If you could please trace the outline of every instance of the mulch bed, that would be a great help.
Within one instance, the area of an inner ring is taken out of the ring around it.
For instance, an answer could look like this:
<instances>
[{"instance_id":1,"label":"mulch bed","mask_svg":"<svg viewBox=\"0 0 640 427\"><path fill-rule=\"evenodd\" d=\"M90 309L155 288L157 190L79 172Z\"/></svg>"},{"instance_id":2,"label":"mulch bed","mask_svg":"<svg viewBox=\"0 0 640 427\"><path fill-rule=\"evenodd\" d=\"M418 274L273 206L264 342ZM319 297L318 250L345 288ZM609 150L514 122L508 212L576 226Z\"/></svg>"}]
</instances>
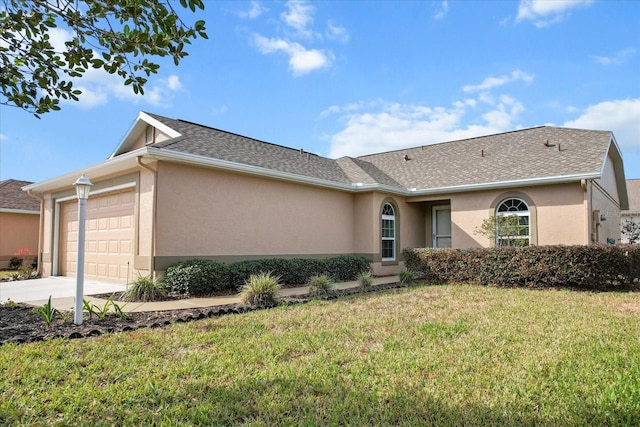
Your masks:
<instances>
[{"instance_id":1,"label":"mulch bed","mask_svg":"<svg viewBox=\"0 0 640 427\"><path fill-rule=\"evenodd\" d=\"M163 311L127 313L128 318L123 319L111 313L99 321L95 316L90 320L86 314L82 325L74 325L73 318L63 319L58 314L49 326L45 322L43 316L33 311L33 307L22 304L18 304L14 306L0 305L0 345L7 343L23 343L34 342L56 338L74 339L95 336L106 333L123 332L146 328L156 328L165 326L175 323L193 321L206 318L232 314L238 314L267 307L244 307L238 304L232 304L201 309L186 309ZM335 299L341 296L363 293L359 288L336 290L330 295L315 299ZM307 302L313 299L306 295L288 297L281 303L290 305ZM403 287L407 286L399 283L377 285L365 290L369 292Z\"/></svg>"}]
</instances>

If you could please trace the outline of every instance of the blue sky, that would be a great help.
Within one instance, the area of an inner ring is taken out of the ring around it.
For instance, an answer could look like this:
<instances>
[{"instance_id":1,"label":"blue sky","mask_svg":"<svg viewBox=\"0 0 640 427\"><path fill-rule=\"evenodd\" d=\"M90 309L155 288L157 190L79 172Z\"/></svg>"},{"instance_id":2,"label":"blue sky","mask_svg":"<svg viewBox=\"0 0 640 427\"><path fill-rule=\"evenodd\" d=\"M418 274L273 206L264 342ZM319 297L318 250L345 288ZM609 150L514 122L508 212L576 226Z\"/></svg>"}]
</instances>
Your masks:
<instances>
[{"instance_id":1,"label":"blue sky","mask_svg":"<svg viewBox=\"0 0 640 427\"><path fill-rule=\"evenodd\" d=\"M184 20L206 19L209 40L199 39L189 48L190 55L178 66L161 60L161 70L149 80L144 96L136 96L112 76L93 70L75 84L84 91L80 103L63 103L62 111L45 114L40 119L14 108L0 106L0 178L39 181L104 161L122 140L140 110L202 124L330 157L353 156L544 125L612 130L623 153L627 178L640 178L640 1L522 1L333 1L311 2L207 1L205 12L180 11ZM54 32L54 39L61 43L70 35L61 29Z\"/></svg>"}]
</instances>

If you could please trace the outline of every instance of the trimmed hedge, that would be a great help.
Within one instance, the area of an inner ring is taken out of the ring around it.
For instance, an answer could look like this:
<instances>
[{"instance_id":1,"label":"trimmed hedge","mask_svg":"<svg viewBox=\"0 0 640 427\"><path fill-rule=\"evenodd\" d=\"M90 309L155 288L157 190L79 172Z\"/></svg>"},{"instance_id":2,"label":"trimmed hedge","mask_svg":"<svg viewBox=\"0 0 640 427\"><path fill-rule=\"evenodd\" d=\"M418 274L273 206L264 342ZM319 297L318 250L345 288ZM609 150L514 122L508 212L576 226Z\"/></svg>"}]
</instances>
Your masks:
<instances>
[{"instance_id":1,"label":"trimmed hedge","mask_svg":"<svg viewBox=\"0 0 640 427\"><path fill-rule=\"evenodd\" d=\"M226 265L212 260L200 259L187 260L167 267L165 285L170 292L191 295L205 294L221 290L229 289L236 290L243 286L250 276L270 271L275 276L279 276L282 283L294 285L307 283L311 277L319 275L326 275L336 281L356 280L360 273L370 269L370 261L361 256L343 255L325 259L275 258L242 261Z\"/></svg>"},{"instance_id":2,"label":"trimmed hedge","mask_svg":"<svg viewBox=\"0 0 640 427\"><path fill-rule=\"evenodd\" d=\"M177 263L167 268L165 279L165 286L169 292L187 295L191 295L204 294L229 288L229 270L227 266L221 263L205 259L193 259Z\"/></svg>"},{"instance_id":3,"label":"trimmed hedge","mask_svg":"<svg viewBox=\"0 0 640 427\"><path fill-rule=\"evenodd\" d=\"M405 249L403 253L407 269L421 274L425 279L436 283L459 282L506 287L518 287L541 288L557 287L589 290L640 289L640 245L594 245L592 246L532 246L521 248L512 247L481 249Z\"/></svg>"}]
</instances>

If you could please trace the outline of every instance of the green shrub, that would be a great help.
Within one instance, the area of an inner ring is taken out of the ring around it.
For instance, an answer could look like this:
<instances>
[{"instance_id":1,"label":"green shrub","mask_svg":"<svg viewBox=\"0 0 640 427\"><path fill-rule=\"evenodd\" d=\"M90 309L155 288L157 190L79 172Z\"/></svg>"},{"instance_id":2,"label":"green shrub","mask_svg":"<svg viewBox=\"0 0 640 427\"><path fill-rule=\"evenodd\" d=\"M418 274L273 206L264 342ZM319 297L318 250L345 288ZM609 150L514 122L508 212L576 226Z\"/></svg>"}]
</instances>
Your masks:
<instances>
[{"instance_id":1,"label":"green shrub","mask_svg":"<svg viewBox=\"0 0 640 427\"><path fill-rule=\"evenodd\" d=\"M459 282L508 287L525 287L536 288L563 287L589 290L640 289L640 247L633 245L601 245L577 246L534 246L519 248L512 247L481 249L437 249L406 249L403 253L407 269L421 273L428 280L435 282Z\"/></svg>"},{"instance_id":2,"label":"green shrub","mask_svg":"<svg viewBox=\"0 0 640 427\"><path fill-rule=\"evenodd\" d=\"M325 275L316 275L311 277L308 283L309 287L309 294L311 297L315 297L328 295L332 293L334 288L333 282L330 278Z\"/></svg>"},{"instance_id":3,"label":"green shrub","mask_svg":"<svg viewBox=\"0 0 640 427\"><path fill-rule=\"evenodd\" d=\"M241 288L251 275L257 275L262 272L269 271L274 275L280 277L282 282L292 285L299 285L306 284L312 276L325 275L336 281L345 281L356 280L360 272L370 268L370 263L366 258L359 256L344 255L325 259L285 258L271 258L241 261L226 265L211 260L201 259L195 259L181 262L170 266L166 272L166 285L169 292L187 295L199 295L226 289L237 290Z\"/></svg>"},{"instance_id":4,"label":"green shrub","mask_svg":"<svg viewBox=\"0 0 640 427\"><path fill-rule=\"evenodd\" d=\"M362 271L358 276L358 281L361 289L363 290L367 289L372 286L373 282L373 277L372 273L368 270L366 271Z\"/></svg>"},{"instance_id":5,"label":"green shrub","mask_svg":"<svg viewBox=\"0 0 640 427\"><path fill-rule=\"evenodd\" d=\"M280 277L276 276L273 276L271 272L261 272L257 274L252 274L242 287L239 296L243 304L249 306L275 306L278 302L277 294L280 288Z\"/></svg>"},{"instance_id":6,"label":"green shrub","mask_svg":"<svg viewBox=\"0 0 640 427\"><path fill-rule=\"evenodd\" d=\"M172 265L167 268L165 279L165 286L169 292L185 295L200 295L230 288L229 279L229 268L225 265L221 263L205 259L192 259Z\"/></svg>"},{"instance_id":7,"label":"green shrub","mask_svg":"<svg viewBox=\"0 0 640 427\"><path fill-rule=\"evenodd\" d=\"M336 281L349 281L356 280L361 272L370 269L370 261L363 257L351 255L341 255L324 260L325 264L325 273L331 277Z\"/></svg>"},{"instance_id":8,"label":"green shrub","mask_svg":"<svg viewBox=\"0 0 640 427\"><path fill-rule=\"evenodd\" d=\"M17 270L23 263L23 259L15 256L10 258L8 266L10 270Z\"/></svg>"},{"instance_id":9,"label":"green shrub","mask_svg":"<svg viewBox=\"0 0 640 427\"><path fill-rule=\"evenodd\" d=\"M38 277L36 269L35 271L31 266L22 265L17 268L17 272L9 274L13 280L24 280L33 279Z\"/></svg>"},{"instance_id":10,"label":"green shrub","mask_svg":"<svg viewBox=\"0 0 640 427\"><path fill-rule=\"evenodd\" d=\"M123 297L125 301L138 301L143 302L163 300L167 294L163 279L154 279L149 276L145 277L140 277L133 282L125 293ZM110 305L105 305L105 315ZM90 314L93 309L89 309Z\"/></svg>"}]
</instances>

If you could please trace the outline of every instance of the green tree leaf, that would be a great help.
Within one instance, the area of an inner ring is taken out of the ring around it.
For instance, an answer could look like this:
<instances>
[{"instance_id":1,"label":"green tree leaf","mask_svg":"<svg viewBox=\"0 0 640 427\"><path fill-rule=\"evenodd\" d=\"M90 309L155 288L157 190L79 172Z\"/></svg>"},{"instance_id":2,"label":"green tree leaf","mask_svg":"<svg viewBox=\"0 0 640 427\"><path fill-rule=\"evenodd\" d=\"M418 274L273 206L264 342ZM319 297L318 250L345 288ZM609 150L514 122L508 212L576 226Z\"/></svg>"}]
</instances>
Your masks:
<instances>
[{"instance_id":1,"label":"green tree leaf","mask_svg":"<svg viewBox=\"0 0 640 427\"><path fill-rule=\"evenodd\" d=\"M161 1L137 0L81 0L74 2L15 0L0 0L0 105L18 107L37 116L60 109L59 99L78 99L79 92L68 78L81 78L90 68L99 69L120 76L125 84L131 86L134 93L142 94L146 79L142 77L157 73L159 66L147 58L171 56L176 66L187 54L183 47L198 37L206 39L207 35L204 21L198 19L192 27L184 23L174 8L175 3L169 0ZM58 52L51 42L49 31L55 28L67 29L73 37ZM180 0L180 6L193 12L204 9L204 2L200 0Z\"/></svg>"}]
</instances>

